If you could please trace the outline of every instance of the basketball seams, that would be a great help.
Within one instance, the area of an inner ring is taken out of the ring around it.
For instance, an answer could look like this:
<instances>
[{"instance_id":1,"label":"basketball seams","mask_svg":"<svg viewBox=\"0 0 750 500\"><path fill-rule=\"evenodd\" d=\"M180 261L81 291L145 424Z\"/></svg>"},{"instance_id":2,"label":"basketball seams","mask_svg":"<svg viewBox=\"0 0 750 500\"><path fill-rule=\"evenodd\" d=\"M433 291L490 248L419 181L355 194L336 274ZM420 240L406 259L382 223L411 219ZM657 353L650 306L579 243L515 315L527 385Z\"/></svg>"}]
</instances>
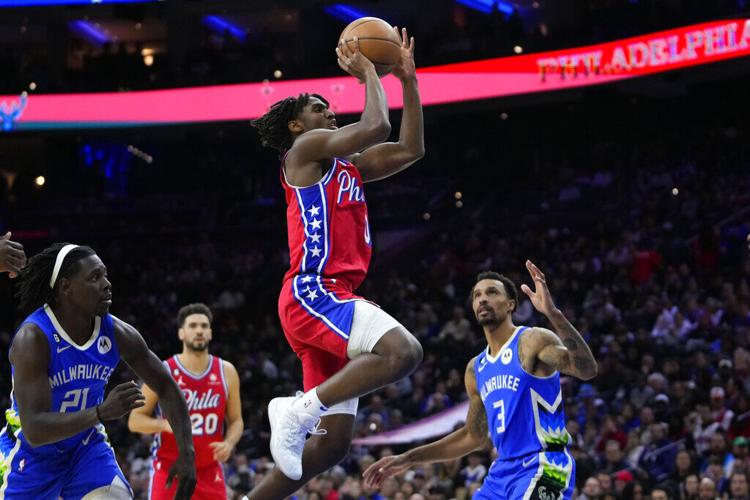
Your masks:
<instances>
[{"instance_id":1,"label":"basketball seams","mask_svg":"<svg viewBox=\"0 0 750 500\"><path fill-rule=\"evenodd\" d=\"M358 41L371 41L371 42L375 41L386 42L395 45L400 48L402 44L398 44L391 40L383 38L377 37L358 37ZM384 66L391 66L396 63L389 63L370 59L371 62ZM347 45L351 42L353 42L353 38L348 40L344 40Z\"/></svg>"},{"instance_id":2,"label":"basketball seams","mask_svg":"<svg viewBox=\"0 0 750 500\"><path fill-rule=\"evenodd\" d=\"M379 19L375 18L363 18L365 19L360 19L361 22L353 21L353 23L358 23L351 25L347 26L342 34L342 36L358 27L371 22L379 21Z\"/></svg>"},{"instance_id":3,"label":"basketball seams","mask_svg":"<svg viewBox=\"0 0 750 500\"><path fill-rule=\"evenodd\" d=\"M368 40L374 40L386 42L390 43L397 46L397 47L401 47L401 44L394 41L390 39L378 37L357 37L359 41ZM355 39L351 38L350 39L346 39L344 40L347 44L354 41L354 40Z\"/></svg>"},{"instance_id":4,"label":"basketball seams","mask_svg":"<svg viewBox=\"0 0 750 500\"><path fill-rule=\"evenodd\" d=\"M350 50L357 50L352 44L355 36L362 43L361 50L370 61L375 64L378 75L382 76L390 72L391 68L399 61L402 42L400 38L393 29L390 24L383 20L375 17L366 17L352 22L344 30L340 36L339 40L344 42ZM369 23L377 23L374 25L367 26ZM383 41L386 45L380 45ZM358 32L364 35L360 36Z\"/></svg>"}]
</instances>

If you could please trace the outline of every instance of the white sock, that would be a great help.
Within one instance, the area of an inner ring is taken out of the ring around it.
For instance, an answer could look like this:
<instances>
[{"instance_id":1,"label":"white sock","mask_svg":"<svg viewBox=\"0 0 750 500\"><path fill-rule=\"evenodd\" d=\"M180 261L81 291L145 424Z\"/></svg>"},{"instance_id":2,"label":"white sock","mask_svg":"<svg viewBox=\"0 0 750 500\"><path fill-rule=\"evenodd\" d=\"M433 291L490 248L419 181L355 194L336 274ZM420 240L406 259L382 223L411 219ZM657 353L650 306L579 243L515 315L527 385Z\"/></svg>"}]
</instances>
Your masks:
<instances>
[{"instance_id":1,"label":"white sock","mask_svg":"<svg viewBox=\"0 0 750 500\"><path fill-rule=\"evenodd\" d=\"M323 405L317 395L317 388L313 388L295 401L294 402L292 407L295 411L307 413L316 417L320 417L328 408Z\"/></svg>"}]
</instances>

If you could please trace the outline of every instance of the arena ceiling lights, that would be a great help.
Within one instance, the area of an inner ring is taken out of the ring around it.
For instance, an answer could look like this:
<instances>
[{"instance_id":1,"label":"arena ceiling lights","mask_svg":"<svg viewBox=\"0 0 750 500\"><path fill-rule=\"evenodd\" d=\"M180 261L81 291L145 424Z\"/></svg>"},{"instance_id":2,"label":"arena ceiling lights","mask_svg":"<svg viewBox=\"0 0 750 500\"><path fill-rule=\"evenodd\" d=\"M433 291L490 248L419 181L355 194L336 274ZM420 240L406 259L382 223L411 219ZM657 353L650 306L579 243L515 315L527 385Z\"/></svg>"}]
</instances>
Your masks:
<instances>
[{"instance_id":1,"label":"arena ceiling lights","mask_svg":"<svg viewBox=\"0 0 750 500\"><path fill-rule=\"evenodd\" d=\"M456 2L460 4L486 14L492 14L496 9L507 15L513 14L514 9L512 3L502 0L456 0Z\"/></svg>"},{"instance_id":2,"label":"arena ceiling lights","mask_svg":"<svg viewBox=\"0 0 750 500\"><path fill-rule=\"evenodd\" d=\"M736 58L750 56L750 18L710 22L601 44L555 51L421 68L418 72L423 105L432 105L551 91L603 84ZM244 121L260 116L276 101L305 91L326 95L337 114L360 113L364 106L364 90L350 76L332 78L279 81L151 91L45 95L24 93L19 96L0 96L0 116L3 130L118 127L221 121ZM394 77L388 75L383 81L392 108L400 108L402 104L401 85Z\"/></svg>"}]
</instances>

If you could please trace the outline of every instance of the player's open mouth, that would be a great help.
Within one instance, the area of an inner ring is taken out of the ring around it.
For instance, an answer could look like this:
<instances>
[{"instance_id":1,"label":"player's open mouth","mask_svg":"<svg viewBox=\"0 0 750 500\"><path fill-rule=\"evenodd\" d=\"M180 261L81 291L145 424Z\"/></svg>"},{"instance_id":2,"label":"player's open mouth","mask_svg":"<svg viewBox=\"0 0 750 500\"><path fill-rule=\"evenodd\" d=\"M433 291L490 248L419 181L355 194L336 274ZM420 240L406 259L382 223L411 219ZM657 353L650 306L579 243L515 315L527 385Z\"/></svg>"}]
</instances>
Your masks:
<instances>
[{"instance_id":1,"label":"player's open mouth","mask_svg":"<svg viewBox=\"0 0 750 500\"><path fill-rule=\"evenodd\" d=\"M329 128L333 129L337 128L337 124L336 120L332 120L329 124Z\"/></svg>"}]
</instances>

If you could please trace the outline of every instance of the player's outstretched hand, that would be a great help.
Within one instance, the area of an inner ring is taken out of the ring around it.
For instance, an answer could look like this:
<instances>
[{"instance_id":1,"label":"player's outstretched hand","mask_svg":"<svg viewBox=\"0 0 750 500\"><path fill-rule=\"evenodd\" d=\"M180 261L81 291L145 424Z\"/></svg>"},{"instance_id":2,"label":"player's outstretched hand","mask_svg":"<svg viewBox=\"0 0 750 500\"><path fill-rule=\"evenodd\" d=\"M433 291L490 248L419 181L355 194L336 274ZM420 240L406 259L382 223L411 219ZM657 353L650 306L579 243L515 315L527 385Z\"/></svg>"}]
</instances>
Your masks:
<instances>
[{"instance_id":1,"label":"player's outstretched hand","mask_svg":"<svg viewBox=\"0 0 750 500\"><path fill-rule=\"evenodd\" d=\"M191 498L196 486L196 475L194 455L189 455L184 453L180 453L177 459L170 469L168 475L166 484L167 488L171 488L173 482L176 478L178 482L174 500L188 500Z\"/></svg>"},{"instance_id":2,"label":"player's outstretched hand","mask_svg":"<svg viewBox=\"0 0 750 500\"><path fill-rule=\"evenodd\" d=\"M532 261L526 260L526 266L534 282L535 289L533 292L527 284L521 284L521 290L528 296L536 310L548 317L556 308L546 283L545 275L541 271Z\"/></svg>"},{"instance_id":3,"label":"player's outstretched hand","mask_svg":"<svg viewBox=\"0 0 750 500\"><path fill-rule=\"evenodd\" d=\"M359 49L359 41L358 37L354 37L354 43L357 50L352 50L344 40L340 40L336 50L338 65L346 72L358 79L360 83L364 82L368 73L377 77L373 63L363 55Z\"/></svg>"},{"instance_id":4,"label":"player's outstretched hand","mask_svg":"<svg viewBox=\"0 0 750 500\"><path fill-rule=\"evenodd\" d=\"M99 407L99 415L102 420L114 420L120 418L132 410L145 405L145 398L137 384L133 381L129 381L118 385L112 389L105 400Z\"/></svg>"},{"instance_id":5,"label":"player's outstretched hand","mask_svg":"<svg viewBox=\"0 0 750 500\"><path fill-rule=\"evenodd\" d=\"M13 278L17 277L26 264L26 255L22 244L10 240L11 232L8 232L0 238L0 272L9 272L9 276Z\"/></svg>"},{"instance_id":6,"label":"player's outstretched hand","mask_svg":"<svg viewBox=\"0 0 750 500\"><path fill-rule=\"evenodd\" d=\"M390 477L401 473L409 469L413 464L408 460L404 454L389 456L383 458L368 467L363 474L366 487L376 488L380 486L384 480Z\"/></svg>"},{"instance_id":7,"label":"player's outstretched hand","mask_svg":"<svg viewBox=\"0 0 750 500\"><path fill-rule=\"evenodd\" d=\"M400 35L399 32L398 27L394 27L395 32L399 35L401 42L400 61L393 67L392 74L404 82L416 76L416 72L414 58L414 37L409 38L406 28L402 28Z\"/></svg>"},{"instance_id":8,"label":"player's outstretched hand","mask_svg":"<svg viewBox=\"0 0 750 500\"><path fill-rule=\"evenodd\" d=\"M231 444L225 441L218 442L213 442L208 445L213 450L213 456L214 460L221 462L225 462L230 458L233 448Z\"/></svg>"}]
</instances>

